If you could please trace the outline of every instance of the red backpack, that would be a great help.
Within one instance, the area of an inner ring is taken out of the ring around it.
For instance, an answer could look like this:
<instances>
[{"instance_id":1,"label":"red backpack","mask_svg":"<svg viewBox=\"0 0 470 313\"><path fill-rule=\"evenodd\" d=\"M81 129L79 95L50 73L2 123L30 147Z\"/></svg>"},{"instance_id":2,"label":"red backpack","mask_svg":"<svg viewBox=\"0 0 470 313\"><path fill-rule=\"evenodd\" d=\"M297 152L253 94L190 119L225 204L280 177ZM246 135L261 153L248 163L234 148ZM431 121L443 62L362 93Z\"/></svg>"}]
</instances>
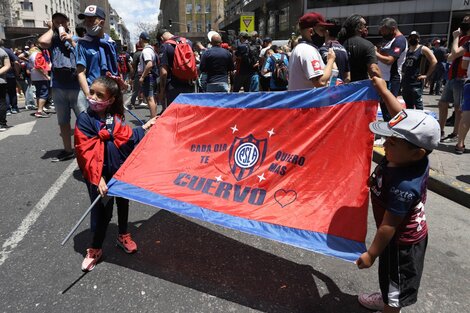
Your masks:
<instances>
[{"instance_id":1,"label":"red backpack","mask_svg":"<svg viewBox=\"0 0 470 313\"><path fill-rule=\"evenodd\" d=\"M181 80L193 80L197 78L197 72L196 61L194 53L191 47L187 42L185 38L180 37L168 40L165 42L174 46L174 54L172 70L172 75Z\"/></svg>"},{"instance_id":2,"label":"red backpack","mask_svg":"<svg viewBox=\"0 0 470 313\"><path fill-rule=\"evenodd\" d=\"M120 73L126 73L128 72L127 63L128 63L127 54L123 52L118 55L118 68Z\"/></svg>"}]
</instances>

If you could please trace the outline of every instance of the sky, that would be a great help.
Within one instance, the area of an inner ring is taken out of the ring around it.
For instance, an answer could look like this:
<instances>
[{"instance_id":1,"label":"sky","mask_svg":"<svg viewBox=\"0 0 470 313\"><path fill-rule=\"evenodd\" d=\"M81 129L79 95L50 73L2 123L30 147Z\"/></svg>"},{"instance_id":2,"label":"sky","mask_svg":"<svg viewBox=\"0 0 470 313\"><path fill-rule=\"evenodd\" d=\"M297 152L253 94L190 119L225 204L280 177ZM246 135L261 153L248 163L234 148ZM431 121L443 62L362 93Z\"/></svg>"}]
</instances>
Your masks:
<instances>
[{"instance_id":1,"label":"sky","mask_svg":"<svg viewBox=\"0 0 470 313\"><path fill-rule=\"evenodd\" d=\"M126 26L131 33L131 40L134 44L136 42L139 35L139 31L136 26L138 22L152 23L156 24L158 20L158 16L160 4L160 0L133 0L129 1L115 0L108 0L110 4L117 12L122 19L123 19Z\"/></svg>"}]
</instances>

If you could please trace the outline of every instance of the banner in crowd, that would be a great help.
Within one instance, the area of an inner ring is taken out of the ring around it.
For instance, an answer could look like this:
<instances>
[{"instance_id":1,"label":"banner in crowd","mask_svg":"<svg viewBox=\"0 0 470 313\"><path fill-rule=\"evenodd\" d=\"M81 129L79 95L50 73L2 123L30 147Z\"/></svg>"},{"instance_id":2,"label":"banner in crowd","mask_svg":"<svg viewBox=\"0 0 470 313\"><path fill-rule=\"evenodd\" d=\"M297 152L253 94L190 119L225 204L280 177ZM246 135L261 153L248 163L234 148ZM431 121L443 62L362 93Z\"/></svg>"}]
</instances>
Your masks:
<instances>
[{"instance_id":1,"label":"banner in crowd","mask_svg":"<svg viewBox=\"0 0 470 313\"><path fill-rule=\"evenodd\" d=\"M312 90L268 93L208 93L179 95L127 160L109 183L109 194L126 198L187 216L350 261L354 261L365 249L364 241L367 227L368 191L366 184L370 171L373 139L367 125L376 119L378 96L369 80L346 85Z\"/></svg>"}]
</instances>

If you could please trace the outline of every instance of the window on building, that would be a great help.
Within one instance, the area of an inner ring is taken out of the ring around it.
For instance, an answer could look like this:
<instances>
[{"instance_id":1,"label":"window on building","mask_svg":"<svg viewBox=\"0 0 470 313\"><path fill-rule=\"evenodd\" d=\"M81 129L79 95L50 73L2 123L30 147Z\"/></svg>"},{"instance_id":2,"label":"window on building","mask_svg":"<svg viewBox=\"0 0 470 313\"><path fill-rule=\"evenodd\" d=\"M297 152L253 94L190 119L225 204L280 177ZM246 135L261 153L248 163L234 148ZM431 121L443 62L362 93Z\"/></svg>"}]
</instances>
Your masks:
<instances>
[{"instance_id":1,"label":"window on building","mask_svg":"<svg viewBox=\"0 0 470 313\"><path fill-rule=\"evenodd\" d=\"M205 13L210 13L211 11L211 6L210 2L206 0Z\"/></svg>"},{"instance_id":2,"label":"window on building","mask_svg":"<svg viewBox=\"0 0 470 313\"><path fill-rule=\"evenodd\" d=\"M21 8L22 10L27 11L33 11L33 3L28 1L26 1L22 2L24 1L20 2Z\"/></svg>"},{"instance_id":3,"label":"window on building","mask_svg":"<svg viewBox=\"0 0 470 313\"><path fill-rule=\"evenodd\" d=\"M23 26L26 27L35 27L35 21L33 20L23 20Z\"/></svg>"},{"instance_id":4,"label":"window on building","mask_svg":"<svg viewBox=\"0 0 470 313\"><path fill-rule=\"evenodd\" d=\"M202 32L202 23L201 22L197 22L197 30L195 31L199 32Z\"/></svg>"},{"instance_id":5,"label":"window on building","mask_svg":"<svg viewBox=\"0 0 470 313\"><path fill-rule=\"evenodd\" d=\"M289 7L287 7L279 11L279 31L288 31L290 26L289 21Z\"/></svg>"},{"instance_id":6,"label":"window on building","mask_svg":"<svg viewBox=\"0 0 470 313\"><path fill-rule=\"evenodd\" d=\"M187 32L192 32L192 21L188 21L187 24Z\"/></svg>"},{"instance_id":7,"label":"window on building","mask_svg":"<svg viewBox=\"0 0 470 313\"><path fill-rule=\"evenodd\" d=\"M202 13L202 9L201 0L196 0L195 7L196 13Z\"/></svg>"},{"instance_id":8,"label":"window on building","mask_svg":"<svg viewBox=\"0 0 470 313\"><path fill-rule=\"evenodd\" d=\"M45 5L45 13L48 14L48 5Z\"/></svg>"},{"instance_id":9,"label":"window on building","mask_svg":"<svg viewBox=\"0 0 470 313\"><path fill-rule=\"evenodd\" d=\"M192 12L193 8L192 3L187 3L186 6L186 14L192 14Z\"/></svg>"}]
</instances>

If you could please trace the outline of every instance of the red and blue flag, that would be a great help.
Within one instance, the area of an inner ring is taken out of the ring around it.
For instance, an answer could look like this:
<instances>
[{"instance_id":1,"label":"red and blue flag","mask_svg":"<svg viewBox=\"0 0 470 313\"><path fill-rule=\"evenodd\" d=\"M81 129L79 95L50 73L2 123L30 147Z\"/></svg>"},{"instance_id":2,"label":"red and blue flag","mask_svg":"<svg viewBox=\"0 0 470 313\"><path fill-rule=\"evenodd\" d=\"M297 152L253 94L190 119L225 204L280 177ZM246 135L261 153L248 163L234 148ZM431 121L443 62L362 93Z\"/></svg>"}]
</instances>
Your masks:
<instances>
[{"instance_id":1,"label":"red and blue flag","mask_svg":"<svg viewBox=\"0 0 470 313\"><path fill-rule=\"evenodd\" d=\"M180 94L118 171L108 185L110 195L123 197L187 216L354 262L365 249L364 241L367 227L368 189L366 183L370 173L373 139L367 125L376 119L378 96L369 80L341 86L311 90L267 93L217 94Z\"/></svg>"}]
</instances>

